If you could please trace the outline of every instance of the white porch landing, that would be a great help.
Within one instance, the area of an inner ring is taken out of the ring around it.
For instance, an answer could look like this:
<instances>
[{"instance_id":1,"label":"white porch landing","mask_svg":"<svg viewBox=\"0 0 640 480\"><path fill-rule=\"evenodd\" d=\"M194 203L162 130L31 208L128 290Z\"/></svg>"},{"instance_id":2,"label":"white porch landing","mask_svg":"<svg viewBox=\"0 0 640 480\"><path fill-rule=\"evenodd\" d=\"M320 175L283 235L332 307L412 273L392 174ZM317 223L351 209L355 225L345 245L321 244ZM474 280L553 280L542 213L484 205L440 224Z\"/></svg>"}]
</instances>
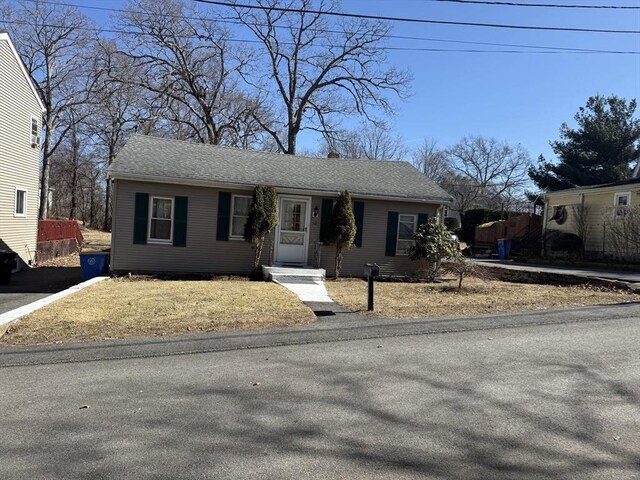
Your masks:
<instances>
[{"instance_id":1,"label":"white porch landing","mask_svg":"<svg viewBox=\"0 0 640 480\"><path fill-rule=\"evenodd\" d=\"M262 266L263 274L264 278L279 284L293 292L304 302L333 302L329 296L323 282L326 273L325 269L278 267L274 267Z\"/></svg>"}]
</instances>

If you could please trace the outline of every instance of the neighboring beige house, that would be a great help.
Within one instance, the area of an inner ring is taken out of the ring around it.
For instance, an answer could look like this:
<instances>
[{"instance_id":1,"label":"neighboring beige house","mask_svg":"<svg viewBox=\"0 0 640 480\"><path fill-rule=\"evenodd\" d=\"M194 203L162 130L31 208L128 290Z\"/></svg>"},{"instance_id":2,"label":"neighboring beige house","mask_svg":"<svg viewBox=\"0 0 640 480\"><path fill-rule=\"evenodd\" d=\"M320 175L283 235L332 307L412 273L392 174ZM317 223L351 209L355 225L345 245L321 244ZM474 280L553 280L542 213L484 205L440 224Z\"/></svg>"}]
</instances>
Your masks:
<instances>
[{"instance_id":1,"label":"neighboring beige house","mask_svg":"<svg viewBox=\"0 0 640 480\"><path fill-rule=\"evenodd\" d=\"M555 230L583 236L585 254L594 257L636 257L632 231L625 233L624 229L629 230L628 223L640 221L638 215L640 204L640 177L613 183L568 189L544 194L545 208L543 228L544 232Z\"/></svg>"},{"instance_id":2,"label":"neighboring beige house","mask_svg":"<svg viewBox=\"0 0 640 480\"><path fill-rule=\"evenodd\" d=\"M35 258L38 222L39 177L40 163L40 141L43 114L45 110L37 92L7 33L0 31L0 249L10 249L18 254L19 258L17 268L21 268L34 262Z\"/></svg>"},{"instance_id":3,"label":"neighboring beige house","mask_svg":"<svg viewBox=\"0 0 640 480\"><path fill-rule=\"evenodd\" d=\"M262 263L297 266L320 266L332 275L335 252L333 246L321 245L333 203L340 191L348 190L353 198L357 231L355 246L345 253L342 271L343 275L362 276L364 263L377 262L383 273L405 274L415 271L416 265L404 253L417 226L438 215L452 197L406 162L308 158L186 142L136 135L120 151L109 170L109 176L113 182L113 211L111 269L116 272L148 272L251 273L253 255L250 244L242 239L253 188L258 184L274 186L279 194L279 223L270 242L263 251Z\"/></svg>"}]
</instances>

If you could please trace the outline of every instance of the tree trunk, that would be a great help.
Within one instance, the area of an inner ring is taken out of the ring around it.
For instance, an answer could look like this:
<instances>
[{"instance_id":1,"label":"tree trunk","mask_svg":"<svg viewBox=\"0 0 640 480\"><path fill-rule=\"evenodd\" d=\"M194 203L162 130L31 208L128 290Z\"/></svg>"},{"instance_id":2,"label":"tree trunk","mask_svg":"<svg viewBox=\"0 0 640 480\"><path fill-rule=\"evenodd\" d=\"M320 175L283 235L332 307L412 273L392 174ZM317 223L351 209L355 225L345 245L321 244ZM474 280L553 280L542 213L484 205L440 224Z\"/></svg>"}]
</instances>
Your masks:
<instances>
[{"instance_id":1,"label":"tree trunk","mask_svg":"<svg viewBox=\"0 0 640 480\"><path fill-rule=\"evenodd\" d=\"M296 133L293 128L290 128L288 132L287 147L287 151L283 153L285 153L291 155L295 155L296 151Z\"/></svg>"},{"instance_id":2,"label":"tree trunk","mask_svg":"<svg viewBox=\"0 0 640 480\"><path fill-rule=\"evenodd\" d=\"M107 232L111 231L111 218L112 220L111 211L111 184L109 179L107 176L105 187L105 206L104 215L103 230ZM110 143L109 148L107 168L110 167L115 156L115 146Z\"/></svg>"},{"instance_id":3,"label":"tree trunk","mask_svg":"<svg viewBox=\"0 0 640 480\"><path fill-rule=\"evenodd\" d=\"M335 279L338 279L340 273L343 256L342 252L342 248L340 248L336 246L335 269Z\"/></svg>"},{"instance_id":4,"label":"tree trunk","mask_svg":"<svg viewBox=\"0 0 640 480\"><path fill-rule=\"evenodd\" d=\"M105 206L103 227L103 231L108 232L111 230L111 186L110 181L107 177L105 187Z\"/></svg>"},{"instance_id":5,"label":"tree trunk","mask_svg":"<svg viewBox=\"0 0 640 480\"><path fill-rule=\"evenodd\" d=\"M254 261L253 270L255 275L256 273L257 275L260 262L260 260L262 253L264 242L265 237L261 237L258 241L255 246Z\"/></svg>"},{"instance_id":6,"label":"tree trunk","mask_svg":"<svg viewBox=\"0 0 640 480\"><path fill-rule=\"evenodd\" d=\"M69 219L72 220L76 219L77 201L77 166L74 164L72 172L71 185L71 195L70 206Z\"/></svg>"},{"instance_id":7,"label":"tree trunk","mask_svg":"<svg viewBox=\"0 0 640 480\"><path fill-rule=\"evenodd\" d=\"M44 147L43 146L44 152L42 162L42 168L40 182L40 203L38 213L38 219L45 220L48 216L48 197L50 174L50 159L48 154L50 146L50 136L48 126L45 138Z\"/></svg>"}]
</instances>

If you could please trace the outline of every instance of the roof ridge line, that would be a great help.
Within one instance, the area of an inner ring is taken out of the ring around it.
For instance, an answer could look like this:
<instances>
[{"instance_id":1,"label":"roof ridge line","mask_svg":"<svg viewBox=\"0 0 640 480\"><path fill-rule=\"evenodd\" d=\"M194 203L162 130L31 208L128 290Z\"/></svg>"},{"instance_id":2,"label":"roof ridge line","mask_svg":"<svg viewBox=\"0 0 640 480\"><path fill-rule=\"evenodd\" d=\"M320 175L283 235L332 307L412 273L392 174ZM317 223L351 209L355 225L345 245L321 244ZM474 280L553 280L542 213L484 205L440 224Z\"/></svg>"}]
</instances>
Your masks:
<instances>
[{"instance_id":1,"label":"roof ridge line","mask_svg":"<svg viewBox=\"0 0 640 480\"><path fill-rule=\"evenodd\" d=\"M237 151L243 151L258 155L266 155L281 156L284 158L296 158L314 160L329 161L370 162L379 162L405 164L412 166L407 160L379 160L356 158L333 158L312 156L283 154L279 152L270 152L250 149L246 149L224 145L217 145L199 142L190 142L185 140L134 133L131 137L136 137L178 143L193 146L200 148L216 148Z\"/></svg>"}]
</instances>

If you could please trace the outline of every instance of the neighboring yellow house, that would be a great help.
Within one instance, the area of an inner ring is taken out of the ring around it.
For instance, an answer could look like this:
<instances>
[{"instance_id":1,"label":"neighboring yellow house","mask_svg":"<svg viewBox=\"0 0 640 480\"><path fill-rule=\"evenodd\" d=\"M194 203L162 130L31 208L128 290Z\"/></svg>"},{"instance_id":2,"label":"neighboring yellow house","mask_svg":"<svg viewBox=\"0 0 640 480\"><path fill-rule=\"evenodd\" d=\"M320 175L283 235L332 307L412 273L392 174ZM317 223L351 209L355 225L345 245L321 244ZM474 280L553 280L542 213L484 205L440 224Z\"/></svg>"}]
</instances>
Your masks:
<instances>
[{"instance_id":1,"label":"neighboring yellow house","mask_svg":"<svg viewBox=\"0 0 640 480\"><path fill-rule=\"evenodd\" d=\"M640 196L640 177L613 183L568 189L544 194L545 210L543 221L543 232L547 233L554 230L578 235L583 238L585 254L590 257L612 257L632 259L640 259Z\"/></svg>"}]
</instances>

